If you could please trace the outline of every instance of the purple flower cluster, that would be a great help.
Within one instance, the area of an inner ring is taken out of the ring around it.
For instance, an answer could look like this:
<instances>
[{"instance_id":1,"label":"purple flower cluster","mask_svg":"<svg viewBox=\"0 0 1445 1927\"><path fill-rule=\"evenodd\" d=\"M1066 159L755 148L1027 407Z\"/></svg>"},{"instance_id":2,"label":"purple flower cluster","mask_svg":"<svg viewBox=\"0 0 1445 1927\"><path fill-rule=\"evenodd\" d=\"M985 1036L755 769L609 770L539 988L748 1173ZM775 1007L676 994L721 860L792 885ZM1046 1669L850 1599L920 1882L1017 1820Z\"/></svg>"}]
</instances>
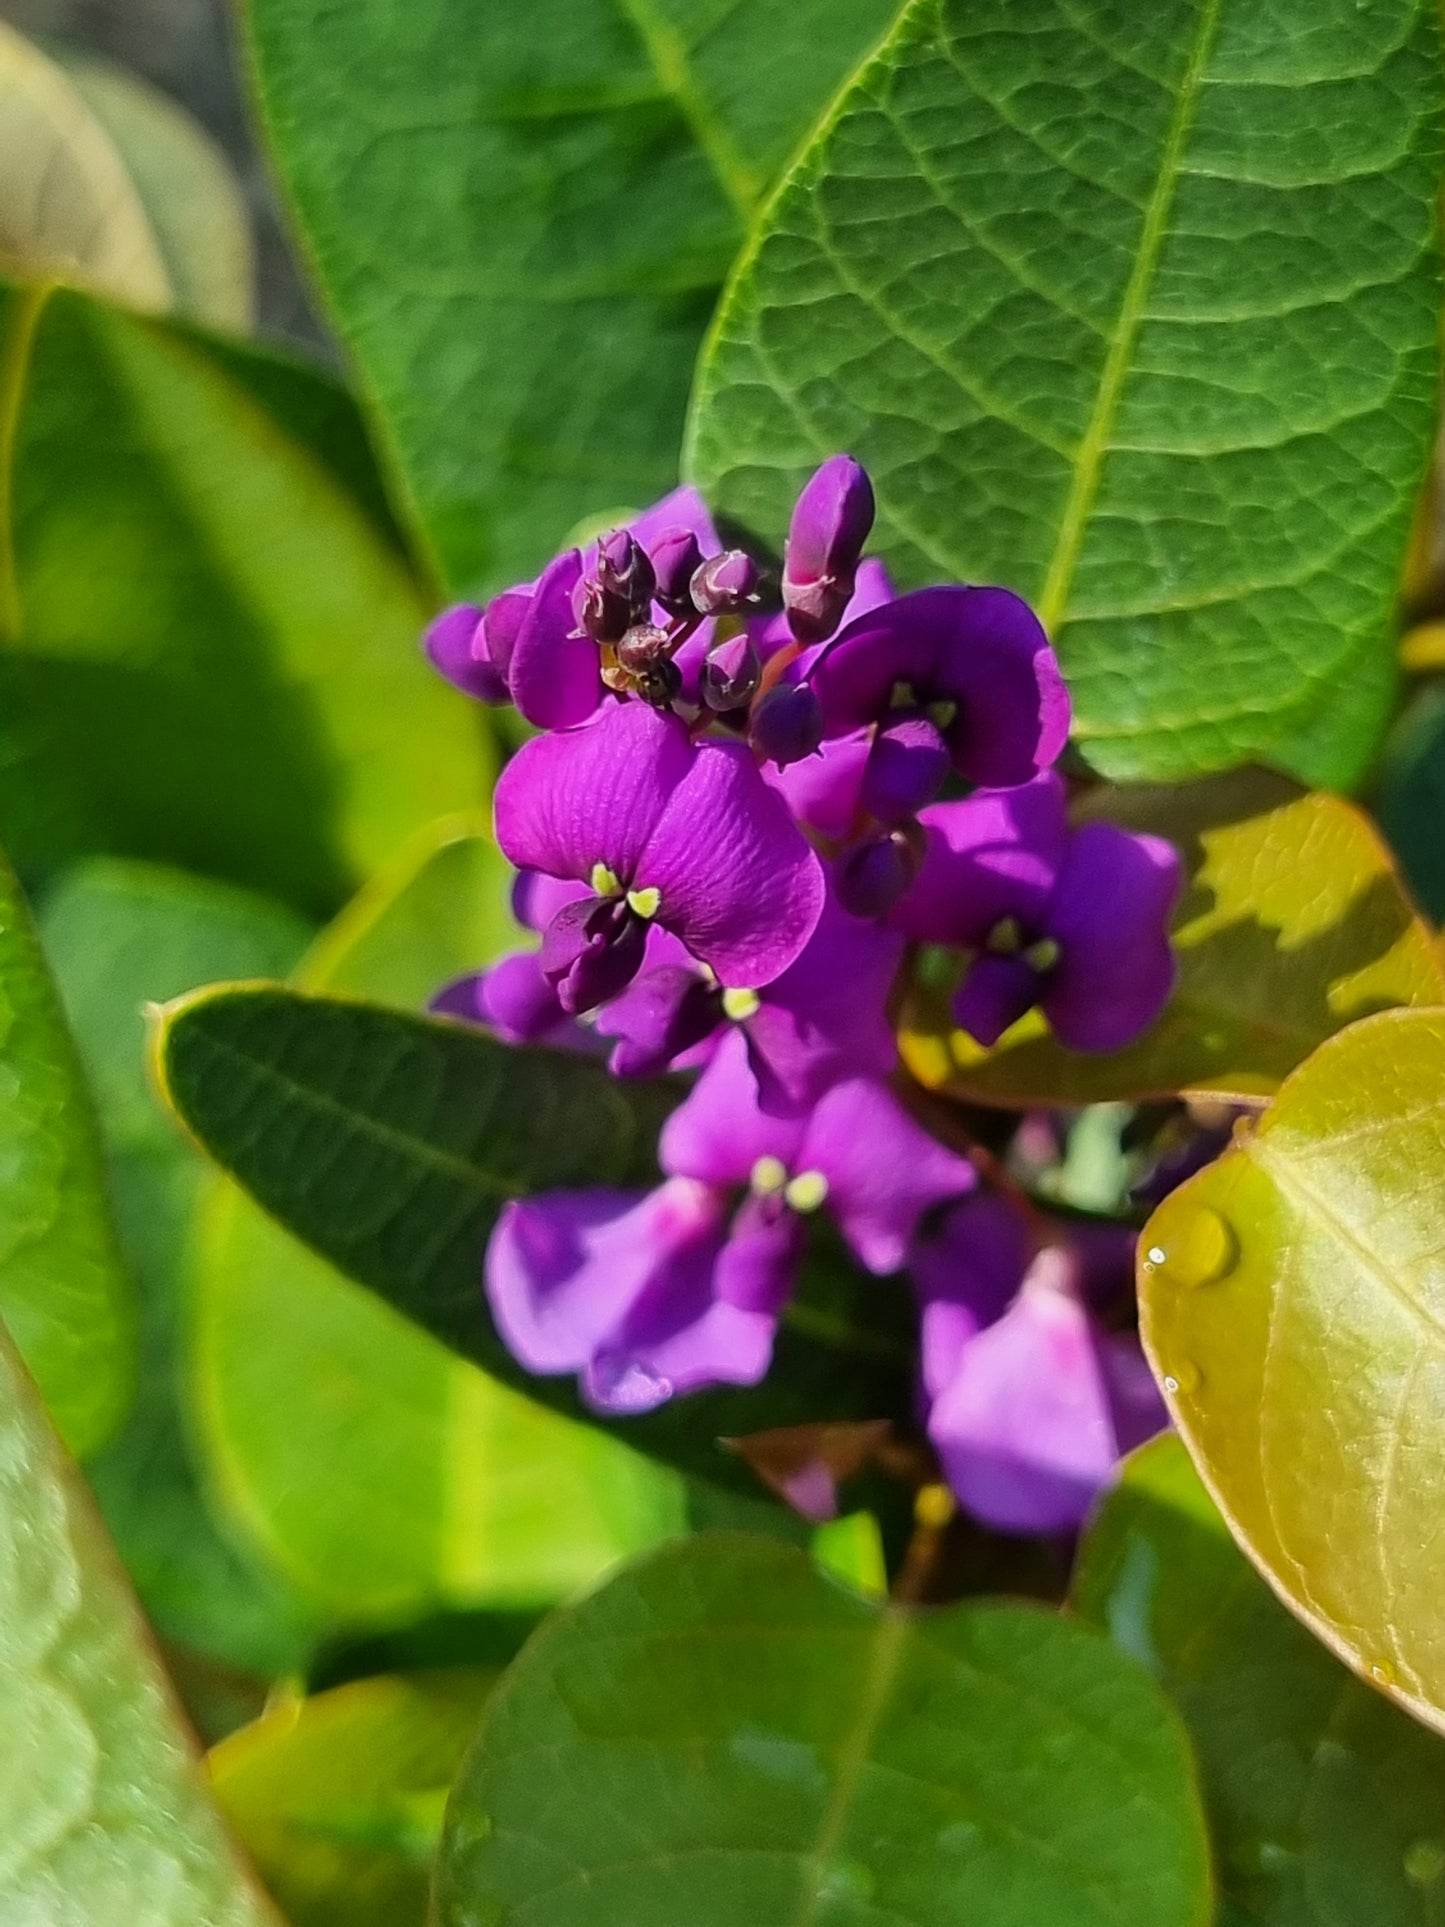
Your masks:
<instances>
[{"instance_id":1,"label":"purple flower cluster","mask_svg":"<svg viewBox=\"0 0 1445 1927\"><path fill-rule=\"evenodd\" d=\"M812 476L793 511L776 607L764 606L762 571L744 551L723 549L701 498L681 489L627 526L555 559L535 582L439 617L425 643L435 666L473 697L512 704L540 731L510 761L496 788L496 839L518 871L515 910L541 943L445 989L437 1008L487 1025L503 1040L604 1051L615 1075L701 1072L662 1133L660 1187L646 1194L591 1190L517 1200L503 1212L486 1255L486 1289L501 1333L530 1371L576 1374L586 1401L602 1413L632 1414L708 1384L754 1384L765 1374L814 1212L827 1212L861 1265L877 1275L908 1271L922 1312L921 1392L926 1425L959 1498L983 1519L1025 1531L1069 1527L1139 1426L1141 1361L1133 1340L1104 1332L1066 1247L1039 1240L1012 1205L982 1188L974 1163L931 1137L898 1096L890 1001L910 942L949 946L959 956L958 1021L986 1046L1035 1006L1070 1048L1115 1050L1154 1021L1173 983L1167 925L1179 884L1171 847L1100 824L1071 830L1056 762L1069 736L1069 700L1049 643L1028 604L1003 588L935 587L899 596L863 549L873 521L873 489L858 463L838 455Z\"/></svg>"}]
</instances>

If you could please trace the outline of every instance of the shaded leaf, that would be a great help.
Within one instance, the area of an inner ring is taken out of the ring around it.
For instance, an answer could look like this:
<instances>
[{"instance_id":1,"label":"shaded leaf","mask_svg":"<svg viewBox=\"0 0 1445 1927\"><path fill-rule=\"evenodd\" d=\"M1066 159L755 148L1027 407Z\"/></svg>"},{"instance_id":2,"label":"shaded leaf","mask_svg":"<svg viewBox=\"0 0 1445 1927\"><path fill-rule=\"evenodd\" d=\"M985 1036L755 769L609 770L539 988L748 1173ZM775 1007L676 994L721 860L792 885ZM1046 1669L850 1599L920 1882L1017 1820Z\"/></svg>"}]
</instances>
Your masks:
<instances>
[{"instance_id":1,"label":"shaded leaf","mask_svg":"<svg viewBox=\"0 0 1445 1927\"><path fill-rule=\"evenodd\" d=\"M97 1126L75 1053L18 884L0 854L0 1314L39 1384L61 1433L73 1451L91 1451L116 1428L134 1386L134 1303L110 1216Z\"/></svg>"},{"instance_id":2,"label":"shaded leaf","mask_svg":"<svg viewBox=\"0 0 1445 1927\"><path fill-rule=\"evenodd\" d=\"M1388 852L1367 816L1340 797L1300 791L1283 779L1245 771L1179 788L1108 789L1086 795L1079 815L1167 837L1184 857L1187 881L1173 924L1180 979L1166 1012L1138 1043L1107 1056L1067 1050L1052 1039L1041 1016L1030 1014L987 1053L950 1023L948 983L920 986L905 1020L903 1047L909 1066L923 1082L992 1104L1087 1103L1190 1091L1245 1097L1267 1095L1325 1039L1358 1017L1393 1005L1445 1003L1441 956L1401 886Z\"/></svg>"},{"instance_id":3,"label":"shaded leaf","mask_svg":"<svg viewBox=\"0 0 1445 1927\"><path fill-rule=\"evenodd\" d=\"M153 1927L280 1927L276 1917L248 1879L213 1808L184 1726L90 1501L46 1420L37 1393L4 1334L0 1331L0 1728L5 1735L0 1791L0 1915L13 1922L144 1922Z\"/></svg>"},{"instance_id":4,"label":"shaded leaf","mask_svg":"<svg viewBox=\"0 0 1445 1927\"><path fill-rule=\"evenodd\" d=\"M703 8L671 0L540 0L523 16L480 0L366 0L339 10L322 0L254 0L247 13L264 117L338 329L361 366L384 433L446 580L466 588L532 575L583 513L645 503L673 485L691 366L724 274L760 197L839 83L888 24L898 0L748 0Z\"/></svg>"},{"instance_id":5,"label":"shaded leaf","mask_svg":"<svg viewBox=\"0 0 1445 1927\"><path fill-rule=\"evenodd\" d=\"M982 1604L914 1617L831 1585L799 1551L722 1534L660 1551L548 1626L528 1646L497 1689L449 1804L438 1875L439 1927L524 1917L538 1927L689 1922L690 1927L790 1927L880 1921L1008 1927L1202 1923L1211 1916L1207 1857L1188 1751L1164 1702L1138 1668L1073 1623L1029 1608Z\"/></svg>"},{"instance_id":6,"label":"shaded leaf","mask_svg":"<svg viewBox=\"0 0 1445 1927\"><path fill-rule=\"evenodd\" d=\"M1328 1042L1289 1079L1256 1127L1162 1203L1140 1238L1141 1332L1184 1440L1238 1540L1288 1606L1349 1664L1426 1721L1445 1728L1445 1608L1438 1583L1435 1522L1445 1487L1445 1277L1440 1264L1441 1171L1445 1168L1445 1011L1391 1011L1362 1021Z\"/></svg>"},{"instance_id":7,"label":"shaded leaf","mask_svg":"<svg viewBox=\"0 0 1445 1927\"><path fill-rule=\"evenodd\" d=\"M776 538L797 485L821 456L848 447L874 472L882 551L903 580L1003 581L1036 602L1057 643L1076 698L1078 733L1096 767L1116 779L1178 778L1268 753L1313 781L1338 785L1361 771L1388 714L1395 670L1388 618L1435 429L1440 86L1434 10L1422 0L1169 0L1142 15L1056 0L913 0L896 31L858 76L772 205L725 298L699 377L688 464L726 510Z\"/></svg>"},{"instance_id":8,"label":"shaded leaf","mask_svg":"<svg viewBox=\"0 0 1445 1927\"><path fill-rule=\"evenodd\" d=\"M1342 1668L1280 1605L1238 1552L1177 1438L1164 1436L1135 1453L1087 1534L1074 1587L1074 1608L1157 1675L1185 1716L1200 1759L1222 1892L1220 1927L1409 1927L1439 1920L1445 1880L1445 1746Z\"/></svg>"},{"instance_id":9,"label":"shaded leaf","mask_svg":"<svg viewBox=\"0 0 1445 1927\"><path fill-rule=\"evenodd\" d=\"M1426 687L1399 720L1385 751L1374 800L1383 828L1421 905L1437 923L1445 920L1445 838L1441 832L1445 819L1445 687L1437 683Z\"/></svg>"},{"instance_id":10,"label":"shaded leaf","mask_svg":"<svg viewBox=\"0 0 1445 1927\"><path fill-rule=\"evenodd\" d=\"M480 1286L480 1256L501 1203L532 1189L652 1181L655 1133L672 1091L617 1082L592 1060L559 1052L512 1050L468 1028L262 986L224 986L170 1006L156 1039L158 1073L181 1120L270 1213L337 1266L497 1378L550 1406L586 1418L570 1380L531 1378L510 1356L491 1325ZM904 1294L822 1260L786 1317L768 1381L753 1390L720 1390L680 1400L614 1428L638 1449L720 1482L755 1490L747 1467L715 1441L797 1422L897 1416L908 1410L907 1347L894 1336Z\"/></svg>"},{"instance_id":11,"label":"shaded leaf","mask_svg":"<svg viewBox=\"0 0 1445 1927\"><path fill-rule=\"evenodd\" d=\"M362 1680L303 1700L283 1700L252 1725L229 1737L208 1756L217 1802L294 1927L424 1927L432 1861L446 1797L495 1676L487 1671L456 1671Z\"/></svg>"}]
</instances>

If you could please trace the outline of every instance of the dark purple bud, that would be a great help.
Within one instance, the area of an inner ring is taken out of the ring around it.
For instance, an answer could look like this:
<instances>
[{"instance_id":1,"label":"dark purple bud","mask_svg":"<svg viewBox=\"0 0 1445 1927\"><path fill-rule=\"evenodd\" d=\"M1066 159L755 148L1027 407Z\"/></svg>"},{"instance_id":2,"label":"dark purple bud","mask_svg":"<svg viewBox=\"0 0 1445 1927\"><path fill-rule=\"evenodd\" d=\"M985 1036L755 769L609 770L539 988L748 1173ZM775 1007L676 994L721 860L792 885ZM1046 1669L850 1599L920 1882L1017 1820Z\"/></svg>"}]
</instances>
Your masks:
<instances>
[{"instance_id":1,"label":"dark purple bud","mask_svg":"<svg viewBox=\"0 0 1445 1927\"><path fill-rule=\"evenodd\" d=\"M678 1057L709 1037L723 1020L719 990L687 965L664 965L645 971L613 1008L599 1020L599 1033L618 1038L608 1062L612 1072L619 1077L643 1077L661 1074Z\"/></svg>"},{"instance_id":2,"label":"dark purple bud","mask_svg":"<svg viewBox=\"0 0 1445 1927\"><path fill-rule=\"evenodd\" d=\"M612 530L599 540L595 574L605 594L623 597L633 610L635 618L644 618L649 611L655 588L655 572L647 553L628 530Z\"/></svg>"},{"instance_id":3,"label":"dark purple bud","mask_svg":"<svg viewBox=\"0 0 1445 1927\"><path fill-rule=\"evenodd\" d=\"M654 543L649 553L655 576L654 599L672 616L683 616L695 613L691 595L691 582L703 560L699 539L691 529L676 528L667 531Z\"/></svg>"},{"instance_id":4,"label":"dark purple bud","mask_svg":"<svg viewBox=\"0 0 1445 1927\"><path fill-rule=\"evenodd\" d=\"M544 933L540 959L543 974L555 987L559 1004L568 1015L579 1016L620 993L636 975L644 956L648 925L631 911L624 897L599 899L590 898L566 905L556 913Z\"/></svg>"},{"instance_id":5,"label":"dark purple bud","mask_svg":"<svg viewBox=\"0 0 1445 1927\"><path fill-rule=\"evenodd\" d=\"M834 632L853 593L855 572L874 519L874 496L867 473L851 456L837 455L826 461L806 484L795 505L788 535L783 581L783 598L791 631L798 640L809 644L824 640Z\"/></svg>"},{"instance_id":6,"label":"dark purple bud","mask_svg":"<svg viewBox=\"0 0 1445 1927\"><path fill-rule=\"evenodd\" d=\"M691 580L691 599L698 612L710 616L739 612L755 601L758 581L758 570L751 557L741 550L732 550L704 560Z\"/></svg>"},{"instance_id":7,"label":"dark purple bud","mask_svg":"<svg viewBox=\"0 0 1445 1927\"><path fill-rule=\"evenodd\" d=\"M762 672L761 658L755 643L747 633L741 633L716 647L703 662L699 675L699 685L704 703L713 711L723 713L745 707L756 693Z\"/></svg>"},{"instance_id":8,"label":"dark purple bud","mask_svg":"<svg viewBox=\"0 0 1445 1927\"><path fill-rule=\"evenodd\" d=\"M841 856L835 871L835 885L838 902L854 916L878 919L890 910L913 881L921 865L921 854L915 838L904 830L895 830L889 836L858 845Z\"/></svg>"},{"instance_id":9,"label":"dark purple bud","mask_svg":"<svg viewBox=\"0 0 1445 1927\"><path fill-rule=\"evenodd\" d=\"M483 644L483 611L472 605L461 605L444 611L426 630L423 640L425 652L435 668L453 685L475 699L494 704L504 703L510 699L505 681L477 645Z\"/></svg>"},{"instance_id":10,"label":"dark purple bud","mask_svg":"<svg viewBox=\"0 0 1445 1927\"><path fill-rule=\"evenodd\" d=\"M949 770L951 759L947 744L931 718L917 711L900 711L877 732L865 766L860 796L863 807L879 822L892 828L905 822L936 797Z\"/></svg>"},{"instance_id":11,"label":"dark purple bud","mask_svg":"<svg viewBox=\"0 0 1445 1927\"><path fill-rule=\"evenodd\" d=\"M650 623L639 623L629 628L616 644L616 654L619 665L631 675L644 675L658 664L669 659L671 644L666 631Z\"/></svg>"},{"instance_id":12,"label":"dark purple bud","mask_svg":"<svg viewBox=\"0 0 1445 1927\"><path fill-rule=\"evenodd\" d=\"M749 740L764 758L784 767L814 753L821 743L825 725L824 711L808 683L791 684L777 683L752 708L749 724Z\"/></svg>"}]
</instances>

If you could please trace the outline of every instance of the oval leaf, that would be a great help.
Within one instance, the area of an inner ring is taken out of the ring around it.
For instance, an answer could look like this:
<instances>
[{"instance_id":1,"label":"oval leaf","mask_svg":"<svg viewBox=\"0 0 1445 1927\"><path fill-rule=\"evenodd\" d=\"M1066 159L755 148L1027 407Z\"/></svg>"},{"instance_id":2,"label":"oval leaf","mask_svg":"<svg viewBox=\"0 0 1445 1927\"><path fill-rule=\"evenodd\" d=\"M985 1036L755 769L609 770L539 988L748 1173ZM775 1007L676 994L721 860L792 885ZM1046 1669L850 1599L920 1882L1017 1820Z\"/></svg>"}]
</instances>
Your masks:
<instances>
[{"instance_id":1,"label":"oval leaf","mask_svg":"<svg viewBox=\"0 0 1445 1927\"><path fill-rule=\"evenodd\" d=\"M111 1222L96 1119L18 884L0 854L0 1313L33 1372L68 1446L80 1454L94 1449L115 1428L129 1400L134 1384L134 1312L131 1292Z\"/></svg>"},{"instance_id":2,"label":"oval leaf","mask_svg":"<svg viewBox=\"0 0 1445 1927\"><path fill-rule=\"evenodd\" d=\"M1149 1220L1140 1244L1141 1334L1195 1462L1240 1542L1285 1602L1348 1663L1423 1719L1445 1730L1445 1614L1435 1553L1435 1519L1445 1493L1445 1273L1441 1266L1441 1174L1445 1167L1445 1011L1400 1011L1369 1018L1327 1043L1286 1082L1271 1109L1218 1162L1174 1192Z\"/></svg>"},{"instance_id":3,"label":"oval leaf","mask_svg":"<svg viewBox=\"0 0 1445 1927\"><path fill-rule=\"evenodd\" d=\"M278 1919L245 1874L211 1802L178 1711L147 1641L145 1629L83 1486L52 1433L33 1385L0 1329L0 1732L0 1917L13 1922L142 1922L155 1927L279 1927Z\"/></svg>"},{"instance_id":4,"label":"oval leaf","mask_svg":"<svg viewBox=\"0 0 1445 1927\"><path fill-rule=\"evenodd\" d=\"M532 1378L513 1361L489 1320L480 1281L484 1243L504 1200L540 1188L654 1182L653 1145L672 1090L617 1083L594 1061L562 1052L513 1050L467 1027L262 986L222 986L169 1007L156 1037L158 1073L181 1120L270 1214L335 1265L500 1380L557 1409L590 1420L570 1380ZM902 1416L909 1408L909 1351L892 1339L889 1288L819 1260L813 1281L785 1316L770 1377L757 1388L720 1390L685 1398L615 1427L631 1446L714 1480L756 1492L752 1473L717 1441L788 1424Z\"/></svg>"},{"instance_id":5,"label":"oval leaf","mask_svg":"<svg viewBox=\"0 0 1445 1927\"><path fill-rule=\"evenodd\" d=\"M943 579L1004 582L1038 603L1074 688L1079 735L1098 769L1119 779L1177 778L1268 752L1321 784L1360 772L1389 710L1393 673L1388 617L1435 428L1440 85L1434 8L1421 0L1169 0L1124 20L1098 1L1019 8L1009 0L912 0L897 31L859 76L771 207L725 301L699 378L689 464L727 512L781 536L792 492L819 457L848 447L874 471L883 552L907 584Z\"/></svg>"},{"instance_id":6,"label":"oval leaf","mask_svg":"<svg viewBox=\"0 0 1445 1927\"><path fill-rule=\"evenodd\" d=\"M1074 1582L1074 1608L1155 1673L1185 1715L1201 1764L1222 1893L1221 1927L1422 1927L1437 1920L1445 1881L1445 1751L1436 1738L1347 1673L1279 1604L1238 1552L1177 1438L1163 1437L1135 1452L1086 1536Z\"/></svg>"},{"instance_id":7,"label":"oval leaf","mask_svg":"<svg viewBox=\"0 0 1445 1927\"><path fill-rule=\"evenodd\" d=\"M1167 837L1184 857L1187 880L1172 926L1180 977L1165 1014L1138 1043L1107 1056L1067 1050L1052 1039L1042 1018L1031 1013L986 1053L949 1022L949 985L920 986L904 1019L903 1054L920 1081L977 1101L1000 1104L1088 1103L1192 1092L1246 1098L1267 1095L1325 1039L1357 1018L1387 1006L1445 1003L1441 954L1402 888L1388 852L1367 816L1340 797L1301 792L1284 779L1248 770L1184 787L1106 790L1086 795L1079 815Z\"/></svg>"},{"instance_id":8,"label":"oval leaf","mask_svg":"<svg viewBox=\"0 0 1445 1927\"><path fill-rule=\"evenodd\" d=\"M498 1687L450 1802L437 1879L440 1927L523 1917L541 1927L685 1921L692 1927L807 1927L897 1919L925 1927L1102 1927L1182 1927L1211 1917L1207 1859L1188 1751L1164 1703L1139 1669L1073 1623L1026 1607L970 1606L918 1617L865 1600L825 1579L802 1553L766 1542L718 1534L659 1552L553 1623L532 1641Z\"/></svg>"}]
</instances>

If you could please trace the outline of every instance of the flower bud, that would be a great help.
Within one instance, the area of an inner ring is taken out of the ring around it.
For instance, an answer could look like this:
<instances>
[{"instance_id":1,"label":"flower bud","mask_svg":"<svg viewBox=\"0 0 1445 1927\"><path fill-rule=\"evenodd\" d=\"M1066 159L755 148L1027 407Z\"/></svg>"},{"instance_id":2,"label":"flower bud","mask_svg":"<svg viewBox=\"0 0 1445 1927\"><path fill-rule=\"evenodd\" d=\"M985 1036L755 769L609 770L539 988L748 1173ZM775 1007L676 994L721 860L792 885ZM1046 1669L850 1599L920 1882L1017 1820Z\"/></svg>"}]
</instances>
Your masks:
<instances>
[{"instance_id":1,"label":"flower bud","mask_svg":"<svg viewBox=\"0 0 1445 1927\"><path fill-rule=\"evenodd\" d=\"M476 699L493 704L507 703L509 694L504 676L492 663L486 648L483 611L472 605L461 605L446 610L428 627L423 640L426 653L435 668L453 685Z\"/></svg>"},{"instance_id":2,"label":"flower bud","mask_svg":"<svg viewBox=\"0 0 1445 1927\"><path fill-rule=\"evenodd\" d=\"M690 591L692 580L703 561L699 539L693 531L683 528L675 528L664 533L652 547L650 557L655 577L654 599L672 616L693 615L695 611Z\"/></svg>"},{"instance_id":3,"label":"flower bud","mask_svg":"<svg viewBox=\"0 0 1445 1927\"><path fill-rule=\"evenodd\" d=\"M744 708L752 699L758 688L762 667L757 647L749 635L741 633L716 647L703 662L699 675L699 684L703 701L710 710L722 713Z\"/></svg>"},{"instance_id":4,"label":"flower bud","mask_svg":"<svg viewBox=\"0 0 1445 1927\"><path fill-rule=\"evenodd\" d=\"M616 654L619 665L632 676L644 675L661 662L667 661L670 651L669 637L664 630L650 623L639 623L630 627L616 643Z\"/></svg>"},{"instance_id":5,"label":"flower bud","mask_svg":"<svg viewBox=\"0 0 1445 1927\"><path fill-rule=\"evenodd\" d=\"M676 663L665 657L651 665L633 679L637 696L658 710L670 709L682 692L682 675Z\"/></svg>"},{"instance_id":6,"label":"flower bud","mask_svg":"<svg viewBox=\"0 0 1445 1927\"><path fill-rule=\"evenodd\" d=\"M869 918L880 918L890 910L913 881L921 865L921 851L907 831L896 830L886 837L860 844L842 855L834 873L837 901L854 916Z\"/></svg>"},{"instance_id":7,"label":"flower bud","mask_svg":"<svg viewBox=\"0 0 1445 1927\"><path fill-rule=\"evenodd\" d=\"M823 464L805 486L796 503L790 523L782 587L789 624L795 639L810 644L827 639L836 629L853 592L855 571L874 518L874 496L866 471L849 455L836 455Z\"/></svg>"},{"instance_id":8,"label":"flower bud","mask_svg":"<svg viewBox=\"0 0 1445 1927\"><path fill-rule=\"evenodd\" d=\"M593 568L579 580L573 595L573 610L580 631L601 644L617 642L633 624L648 618L656 578L649 557L627 529L612 530L600 539Z\"/></svg>"},{"instance_id":9,"label":"flower bud","mask_svg":"<svg viewBox=\"0 0 1445 1927\"><path fill-rule=\"evenodd\" d=\"M780 683L774 685L753 708L749 721L749 737L754 747L764 758L784 767L814 753L822 741L825 723L822 707L808 683L789 684Z\"/></svg>"},{"instance_id":10,"label":"flower bud","mask_svg":"<svg viewBox=\"0 0 1445 1927\"><path fill-rule=\"evenodd\" d=\"M699 613L711 616L737 612L756 600L758 570L751 557L741 550L731 550L703 561L691 579L691 600Z\"/></svg>"}]
</instances>

